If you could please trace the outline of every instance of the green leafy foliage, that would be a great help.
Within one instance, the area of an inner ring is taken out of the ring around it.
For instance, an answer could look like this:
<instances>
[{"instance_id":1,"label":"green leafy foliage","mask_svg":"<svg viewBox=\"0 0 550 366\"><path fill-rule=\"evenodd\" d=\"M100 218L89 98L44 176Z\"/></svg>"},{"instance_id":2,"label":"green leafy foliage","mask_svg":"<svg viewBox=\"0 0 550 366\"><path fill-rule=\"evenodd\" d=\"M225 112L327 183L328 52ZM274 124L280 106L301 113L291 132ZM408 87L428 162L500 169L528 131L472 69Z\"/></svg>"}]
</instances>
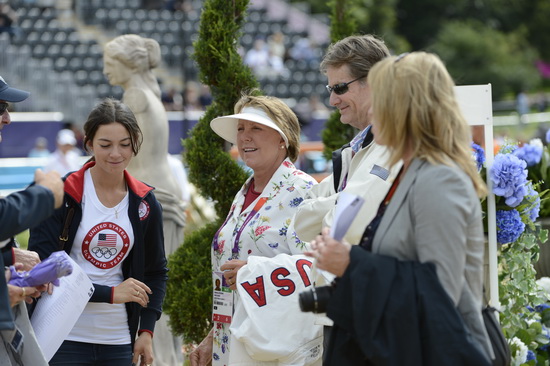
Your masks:
<instances>
[{"instance_id":1,"label":"green leafy foliage","mask_svg":"<svg viewBox=\"0 0 550 366\"><path fill-rule=\"evenodd\" d=\"M399 0L359 0L357 5L352 13L357 20L359 33L367 33L379 36L384 39L389 48L395 54L399 54L406 51L410 51L411 47L409 43L406 39L397 33L397 26L399 25L397 4Z\"/></svg>"},{"instance_id":2,"label":"green leafy foliage","mask_svg":"<svg viewBox=\"0 0 550 366\"><path fill-rule=\"evenodd\" d=\"M547 329L550 325L548 309L540 310L540 305L546 307L548 299L541 291L535 280L536 272L532 264L538 260L539 252L539 243L545 243L548 237L548 230L542 230L537 226L534 231L528 229L516 242L504 245L500 248L499 263L499 291L502 308L500 320L504 335L508 340L512 354L513 364L522 365L549 365L549 355L546 349L550 336ZM525 362L526 351L532 352L532 360ZM528 310L527 305L536 310Z\"/></svg>"},{"instance_id":3,"label":"green leafy foliage","mask_svg":"<svg viewBox=\"0 0 550 366\"><path fill-rule=\"evenodd\" d=\"M522 90L528 90L537 86L540 80L534 64L537 54L528 44L521 32L506 34L491 28L480 22L474 21L452 21L444 25L430 51L438 54L446 64L450 73L459 85L492 83L493 98L497 100L508 93L517 93Z\"/></svg>"},{"instance_id":4,"label":"green leafy foliage","mask_svg":"<svg viewBox=\"0 0 550 366\"><path fill-rule=\"evenodd\" d=\"M323 155L325 159L330 160L332 156L332 151L338 149L352 140L357 130L351 126L340 122L340 114L338 110L335 110L329 117L325 124L325 127L321 133L322 138L324 145Z\"/></svg>"},{"instance_id":5,"label":"green leafy foliage","mask_svg":"<svg viewBox=\"0 0 550 366\"><path fill-rule=\"evenodd\" d=\"M535 6L528 8L532 17L529 22L525 23L528 27L528 38L532 46L536 48L543 59L547 61L550 60L550 49L548 46L550 43L550 33L548 30L548 20L550 17L550 1L536 1Z\"/></svg>"},{"instance_id":6,"label":"green leafy foliage","mask_svg":"<svg viewBox=\"0 0 550 366\"><path fill-rule=\"evenodd\" d=\"M398 0L396 5L399 16L397 26L397 31L401 34L405 36L410 43L413 50L420 50L432 43L434 37L445 23L462 15L459 11L468 0L448 0L444 1L436 0L417 0L413 1L403 0Z\"/></svg>"},{"instance_id":7,"label":"green leafy foliage","mask_svg":"<svg viewBox=\"0 0 550 366\"><path fill-rule=\"evenodd\" d=\"M354 12L357 5L357 0L330 0L329 5L331 12L330 18L331 22L330 36L332 42L337 42L337 41L353 34L357 31L357 24Z\"/></svg>"},{"instance_id":8,"label":"green leafy foliage","mask_svg":"<svg viewBox=\"0 0 550 366\"><path fill-rule=\"evenodd\" d=\"M199 343L211 328L212 288L210 258L211 254L210 247L211 240L221 222L216 221L190 234L186 243L170 256L168 265L170 269L166 295L164 309L170 316L170 325L174 333L182 335L187 342Z\"/></svg>"},{"instance_id":9,"label":"green leafy foliage","mask_svg":"<svg viewBox=\"0 0 550 366\"><path fill-rule=\"evenodd\" d=\"M499 297L503 308L500 320L506 337L510 339L518 334L521 330L525 328L525 318L531 318L526 310L526 306L531 304L537 305L545 302L545 299L540 297L538 285L536 285L535 277L536 273L532 264L538 260L539 251L539 247L538 243L544 239L542 236L547 236L547 232L543 231L539 228L535 231L528 230L516 242L502 245L500 249L499 264Z\"/></svg>"}]
</instances>

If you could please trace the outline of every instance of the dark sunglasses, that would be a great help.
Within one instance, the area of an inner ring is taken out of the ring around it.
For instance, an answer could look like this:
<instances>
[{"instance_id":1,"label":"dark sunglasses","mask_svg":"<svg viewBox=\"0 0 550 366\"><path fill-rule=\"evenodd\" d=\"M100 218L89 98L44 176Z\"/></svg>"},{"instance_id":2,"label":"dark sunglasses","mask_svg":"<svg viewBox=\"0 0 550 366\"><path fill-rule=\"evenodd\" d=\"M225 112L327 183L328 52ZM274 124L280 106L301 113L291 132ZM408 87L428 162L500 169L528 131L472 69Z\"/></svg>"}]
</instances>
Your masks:
<instances>
[{"instance_id":1,"label":"dark sunglasses","mask_svg":"<svg viewBox=\"0 0 550 366\"><path fill-rule=\"evenodd\" d=\"M0 102L0 116L1 116L5 113L9 106L9 104L5 102Z\"/></svg>"},{"instance_id":2,"label":"dark sunglasses","mask_svg":"<svg viewBox=\"0 0 550 366\"><path fill-rule=\"evenodd\" d=\"M326 85L327 91L328 89L329 94L333 92L338 95L341 95L346 93L349 89L349 84L350 84L364 77L365 76L360 77L346 83L342 83L336 84L332 86L328 85Z\"/></svg>"}]
</instances>

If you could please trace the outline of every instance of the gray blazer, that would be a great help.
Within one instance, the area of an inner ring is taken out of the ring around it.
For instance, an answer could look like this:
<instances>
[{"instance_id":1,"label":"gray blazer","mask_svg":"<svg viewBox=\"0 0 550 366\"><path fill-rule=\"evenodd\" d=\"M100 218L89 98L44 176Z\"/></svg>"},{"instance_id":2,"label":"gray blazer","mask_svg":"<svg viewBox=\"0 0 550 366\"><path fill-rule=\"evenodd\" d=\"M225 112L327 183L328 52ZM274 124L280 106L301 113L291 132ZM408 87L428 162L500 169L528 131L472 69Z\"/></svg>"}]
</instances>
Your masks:
<instances>
[{"instance_id":1,"label":"gray blazer","mask_svg":"<svg viewBox=\"0 0 550 366\"><path fill-rule=\"evenodd\" d=\"M435 264L438 277L443 287L457 307L474 338L484 347L488 355L492 358L493 354L483 322L482 315L484 240L481 206L472 183L466 173L456 166L434 165L424 160L414 159L404 175L387 208L373 239L373 252L394 257L401 260L410 260L422 262L431 262Z\"/></svg>"}]
</instances>

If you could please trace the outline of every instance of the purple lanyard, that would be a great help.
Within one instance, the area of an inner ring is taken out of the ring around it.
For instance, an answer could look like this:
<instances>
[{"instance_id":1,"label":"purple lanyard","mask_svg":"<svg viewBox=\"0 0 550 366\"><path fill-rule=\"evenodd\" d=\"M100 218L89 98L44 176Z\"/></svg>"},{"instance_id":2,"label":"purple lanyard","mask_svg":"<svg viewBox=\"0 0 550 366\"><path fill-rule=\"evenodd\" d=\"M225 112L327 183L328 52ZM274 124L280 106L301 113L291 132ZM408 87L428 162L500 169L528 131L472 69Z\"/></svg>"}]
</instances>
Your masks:
<instances>
[{"instance_id":1,"label":"purple lanyard","mask_svg":"<svg viewBox=\"0 0 550 366\"><path fill-rule=\"evenodd\" d=\"M232 249L232 258L236 259L239 252L238 242L242 233L247 225L263 206L267 202L268 198L266 197L261 197L254 207L238 230L235 239L234 245ZM219 234L223 228L227 223L229 219L233 214L235 209L235 205L231 210L229 214L224 222L218 230L215 235L212 244L214 251L217 251L219 247L218 242Z\"/></svg>"},{"instance_id":2,"label":"purple lanyard","mask_svg":"<svg viewBox=\"0 0 550 366\"><path fill-rule=\"evenodd\" d=\"M347 184L348 173L346 173L343 179L342 184L338 190L338 192L340 192L344 190Z\"/></svg>"}]
</instances>

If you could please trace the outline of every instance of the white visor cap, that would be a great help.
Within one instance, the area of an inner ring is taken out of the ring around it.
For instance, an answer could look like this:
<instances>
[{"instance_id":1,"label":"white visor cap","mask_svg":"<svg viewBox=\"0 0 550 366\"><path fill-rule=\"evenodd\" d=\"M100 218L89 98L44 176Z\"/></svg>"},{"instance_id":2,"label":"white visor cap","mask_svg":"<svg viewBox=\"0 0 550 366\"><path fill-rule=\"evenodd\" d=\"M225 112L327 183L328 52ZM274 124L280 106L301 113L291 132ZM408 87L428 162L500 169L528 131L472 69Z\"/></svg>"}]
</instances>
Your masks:
<instances>
[{"instance_id":1,"label":"white visor cap","mask_svg":"<svg viewBox=\"0 0 550 366\"><path fill-rule=\"evenodd\" d=\"M210 122L210 126L214 132L227 141L235 145L237 141L237 128L239 120L245 120L261 124L276 130L281 136L285 142L286 147L288 148L289 144L287 136L283 132L271 118L267 114L265 111L259 108L251 107L246 107L242 109L241 113L225 116L215 118Z\"/></svg>"}]
</instances>

